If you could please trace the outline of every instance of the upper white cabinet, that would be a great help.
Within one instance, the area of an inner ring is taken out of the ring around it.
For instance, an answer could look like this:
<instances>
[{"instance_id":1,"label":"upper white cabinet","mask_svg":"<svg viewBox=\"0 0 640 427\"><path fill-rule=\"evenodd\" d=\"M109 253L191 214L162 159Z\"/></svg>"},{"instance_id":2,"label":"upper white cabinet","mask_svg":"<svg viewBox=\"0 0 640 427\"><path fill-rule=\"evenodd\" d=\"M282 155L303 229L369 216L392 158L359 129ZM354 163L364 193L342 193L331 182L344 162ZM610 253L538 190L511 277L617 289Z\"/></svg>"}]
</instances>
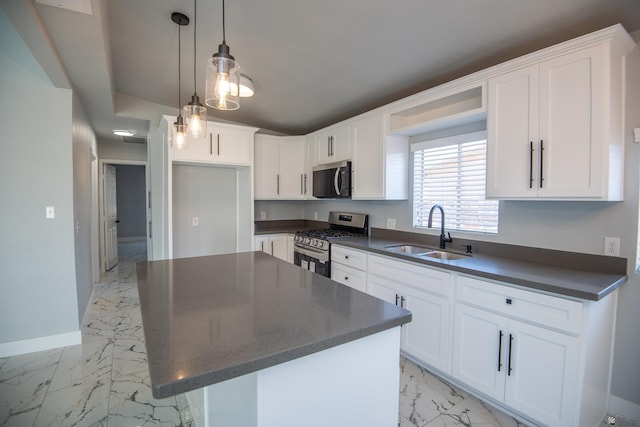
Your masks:
<instances>
[{"instance_id":1,"label":"upper white cabinet","mask_svg":"<svg viewBox=\"0 0 640 427\"><path fill-rule=\"evenodd\" d=\"M363 200L379 199L384 200L406 200L408 196L408 138L400 135L387 135L385 131L385 124L381 115L356 120L351 125L352 157L352 198Z\"/></svg>"},{"instance_id":2,"label":"upper white cabinet","mask_svg":"<svg viewBox=\"0 0 640 427\"><path fill-rule=\"evenodd\" d=\"M487 176L487 197L503 199L592 200L622 200L624 144L623 129L623 101L624 79L623 58L633 45L628 36L621 28L612 27L607 33L599 32L601 40L595 43L590 38L581 42L589 47L575 46L576 42L567 42L567 46L560 45L547 56L542 56L520 68L489 78L487 123L488 135Z\"/></svg>"},{"instance_id":3,"label":"upper white cabinet","mask_svg":"<svg viewBox=\"0 0 640 427\"><path fill-rule=\"evenodd\" d=\"M257 134L255 138L255 185L254 189L255 199L305 199L309 187L309 182L305 167L306 146L304 137L280 137Z\"/></svg>"},{"instance_id":4,"label":"upper white cabinet","mask_svg":"<svg viewBox=\"0 0 640 427\"><path fill-rule=\"evenodd\" d=\"M239 166L250 166L253 162L253 149L254 133L258 129L241 126L223 124L215 122L208 122L207 127L208 133L204 138L198 139L188 138L185 146L179 150L175 145L169 149L173 160L178 161ZM167 123L174 123L170 118L166 117Z\"/></svg>"},{"instance_id":5,"label":"upper white cabinet","mask_svg":"<svg viewBox=\"0 0 640 427\"><path fill-rule=\"evenodd\" d=\"M315 151L316 153L314 165L336 162L346 160L350 160L350 131L349 126L343 125L339 125L323 130L315 135Z\"/></svg>"}]
</instances>

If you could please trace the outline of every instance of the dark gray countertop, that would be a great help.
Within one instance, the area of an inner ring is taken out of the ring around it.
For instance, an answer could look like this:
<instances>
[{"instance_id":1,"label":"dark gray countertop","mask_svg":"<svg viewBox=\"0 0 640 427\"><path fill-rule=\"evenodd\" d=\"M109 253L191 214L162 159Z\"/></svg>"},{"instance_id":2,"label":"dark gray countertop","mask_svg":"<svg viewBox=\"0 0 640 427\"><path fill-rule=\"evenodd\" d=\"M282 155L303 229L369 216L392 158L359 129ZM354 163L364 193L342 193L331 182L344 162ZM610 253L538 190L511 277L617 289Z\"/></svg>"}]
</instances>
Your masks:
<instances>
[{"instance_id":1,"label":"dark gray countertop","mask_svg":"<svg viewBox=\"0 0 640 427\"><path fill-rule=\"evenodd\" d=\"M390 252L385 246L408 243L404 240L400 240L369 236L371 237L341 239L332 243L374 253L477 276L523 286L529 288L589 300L600 300L625 282L627 278L622 267L625 262L616 262L609 257L544 250L503 245L512 252L512 257L487 255L474 252L473 256L451 261L444 261ZM549 260L549 262L538 262L541 260Z\"/></svg>"},{"instance_id":2,"label":"dark gray countertop","mask_svg":"<svg viewBox=\"0 0 640 427\"><path fill-rule=\"evenodd\" d=\"M261 252L242 253L137 263L138 286L153 394L157 398L168 397L253 372L361 338L411 321L410 312Z\"/></svg>"}]
</instances>

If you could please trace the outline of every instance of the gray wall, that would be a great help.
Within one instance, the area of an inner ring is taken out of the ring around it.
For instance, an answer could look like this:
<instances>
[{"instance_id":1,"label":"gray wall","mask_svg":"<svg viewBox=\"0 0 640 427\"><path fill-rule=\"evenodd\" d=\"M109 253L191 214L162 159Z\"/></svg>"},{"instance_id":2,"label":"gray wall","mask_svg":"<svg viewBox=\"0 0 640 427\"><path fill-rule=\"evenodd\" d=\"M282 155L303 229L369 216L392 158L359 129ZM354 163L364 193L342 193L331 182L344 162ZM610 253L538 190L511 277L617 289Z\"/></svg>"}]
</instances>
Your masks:
<instances>
[{"instance_id":1,"label":"gray wall","mask_svg":"<svg viewBox=\"0 0 640 427\"><path fill-rule=\"evenodd\" d=\"M454 240L453 245L457 236L471 239L595 254L603 254L604 236L621 237L621 256L628 258L629 281L620 289L615 345L612 388L612 394L630 402L640 405L640 370L638 363L640 348L640 278L635 272L635 265L638 230L639 168L640 144L632 142L632 129L640 125L640 49L636 48L627 58L627 79L626 112L625 202L524 202L518 201L500 202L500 234L493 236L468 233L451 233ZM412 205L410 201L348 201L308 201L304 203L304 218L313 219L316 211L320 220L326 220L330 210L370 213L370 226L386 228L387 218L396 218L397 229L422 233L438 234L434 231L412 229ZM299 218L300 204L293 202L255 201L255 218L260 220L260 211L266 211L268 219L286 219ZM640 40L640 32L634 32L635 39Z\"/></svg>"},{"instance_id":2,"label":"gray wall","mask_svg":"<svg viewBox=\"0 0 640 427\"><path fill-rule=\"evenodd\" d=\"M115 165L116 171L117 215L120 222L118 225L118 238L141 238L146 239L146 194L145 167L134 165Z\"/></svg>"},{"instance_id":3,"label":"gray wall","mask_svg":"<svg viewBox=\"0 0 640 427\"><path fill-rule=\"evenodd\" d=\"M120 160L124 160L147 161L147 148L145 144L114 142L101 140L102 141L98 141L98 157L101 159Z\"/></svg>"},{"instance_id":4,"label":"gray wall","mask_svg":"<svg viewBox=\"0 0 640 427\"><path fill-rule=\"evenodd\" d=\"M92 247L97 236L92 230L96 223L91 216L98 213L92 205L94 200L92 196L97 192L97 181L93 175L92 163L97 162L96 151L96 140L95 135L89 123L88 117L75 93L73 99L72 137L73 155L73 208L75 232L74 237L76 278L76 287L78 310L78 325L81 323L89 304L94 282L93 278Z\"/></svg>"},{"instance_id":5,"label":"gray wall","mask_svg":"<svg viewBox=\"0 0 640 427\"><path fill-rule=\"evenodd\" d=\"M3 11L0 10L0 127L2 131L0 165L0 192L3 200L0 210L0 343L79 331L74 242L74 171L72 139L72 91L53 87L35 61ZM45 219L45 206L56 206L56 219ZM36 120L34 124L25 120Z\"/></svg>"},{"instance_id":6,"label":"gray wall","mask_svg":"<svg viewBox=\"0 0 640 427\"><path fill-rule=\"evenodd\" d=\"M173 165L173 211L173 258L219 254L235 252L237 235L237 183L236 169L180 165ZM199 226L192 226L192 217L199 217Z\"/></svg>"}]
</instances>

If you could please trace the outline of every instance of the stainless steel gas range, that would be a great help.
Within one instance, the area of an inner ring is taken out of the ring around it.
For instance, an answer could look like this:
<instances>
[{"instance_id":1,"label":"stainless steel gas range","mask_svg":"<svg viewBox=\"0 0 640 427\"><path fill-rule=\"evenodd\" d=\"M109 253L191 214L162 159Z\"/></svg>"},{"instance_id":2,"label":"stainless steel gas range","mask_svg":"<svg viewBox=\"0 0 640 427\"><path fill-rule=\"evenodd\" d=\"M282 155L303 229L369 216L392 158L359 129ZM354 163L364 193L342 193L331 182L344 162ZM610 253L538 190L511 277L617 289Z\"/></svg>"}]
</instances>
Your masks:
<instances>
[{"instance_id":1,"label":"stainless steel gas range","mask_svg":"<svg viewBox=\"0 0 640 427\"><path fill-rule=\"evenodd\" d=\"M302 268L310 270L328 277L331 276L330 260L331 242L337 239L351 237L359 237L368 235L368 215L364 214L339 212L330 212L328 222L331 228L325 229L313 229L301 230L297 232L294 238L294 263Z\"/></svg>"}]
</instances>

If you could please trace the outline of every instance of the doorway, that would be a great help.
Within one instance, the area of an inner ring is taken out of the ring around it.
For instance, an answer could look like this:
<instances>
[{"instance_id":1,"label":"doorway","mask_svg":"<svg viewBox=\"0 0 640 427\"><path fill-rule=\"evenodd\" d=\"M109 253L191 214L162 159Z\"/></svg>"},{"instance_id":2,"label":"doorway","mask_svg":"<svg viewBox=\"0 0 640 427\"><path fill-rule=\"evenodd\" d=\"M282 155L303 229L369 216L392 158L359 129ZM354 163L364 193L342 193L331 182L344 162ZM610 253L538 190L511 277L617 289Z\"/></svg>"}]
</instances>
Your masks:
<instances>
[{"instance_id":1,"label":"doorway","mask_svg":"<svg viewBox=\"0 0 640 427\"><path fill-rule=\"evenodd\" d=\"M102 272L108 271L114 268L123 258L129 261L141 261L150 259L148 227L150 215L147 166L145 162L136 161L100 160L100 171L101 175L100 184L100 264Z\"/></svg>"}]
</instances>

